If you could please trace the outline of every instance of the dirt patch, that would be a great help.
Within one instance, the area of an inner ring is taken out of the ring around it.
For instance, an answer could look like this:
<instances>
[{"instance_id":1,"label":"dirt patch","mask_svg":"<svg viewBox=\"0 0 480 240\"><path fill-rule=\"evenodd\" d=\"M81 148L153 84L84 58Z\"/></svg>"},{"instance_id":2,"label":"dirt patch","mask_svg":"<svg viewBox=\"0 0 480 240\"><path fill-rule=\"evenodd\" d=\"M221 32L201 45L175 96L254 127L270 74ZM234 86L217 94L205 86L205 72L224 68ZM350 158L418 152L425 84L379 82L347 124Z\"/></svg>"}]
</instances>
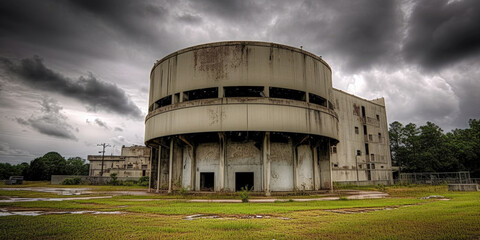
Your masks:
<instances>
[{"instance_id":1,"label":"dirt patch","mask_svg":"<svg viewBox=\"0 0 480 240\"><path fill-rule=\"evenodd\" d=\"M272 219L270 218L285 220L290 220L291 218L282 217L267 215L223 215L203 214L196 214L194 215L189 215L182 219L187 220L208 219L220 219L225 220L246 219Z\"/></svg>"},{"instance_id":2,"label":"dirt patch","mask_svg":"<svg viewBox=\"0 0 480 240\"><path fill-rule=\"evenodd\" d=\"M393 210L399 208L397 207L386 207L384 208L355 208L341 209L325 210L326 212L330 212L343 214L347 214L364 213L373 212L377 211L388 210Z\"/></svg>"},{"instance_id":3,"label":"dirt patch","mask_svg":"<svg viewBox=\"0 0 480 240\"><path fill-rule=\"evenodd\" d=\"M31 216L50 215L71 214L87 214L98 215L102 214L111 215L125 214L125 212L115 211L57 211L51 210L47 211L43 210L25 210L5 209L0 209L0 217L9 216Z\"/></svg>"}]
</instances>

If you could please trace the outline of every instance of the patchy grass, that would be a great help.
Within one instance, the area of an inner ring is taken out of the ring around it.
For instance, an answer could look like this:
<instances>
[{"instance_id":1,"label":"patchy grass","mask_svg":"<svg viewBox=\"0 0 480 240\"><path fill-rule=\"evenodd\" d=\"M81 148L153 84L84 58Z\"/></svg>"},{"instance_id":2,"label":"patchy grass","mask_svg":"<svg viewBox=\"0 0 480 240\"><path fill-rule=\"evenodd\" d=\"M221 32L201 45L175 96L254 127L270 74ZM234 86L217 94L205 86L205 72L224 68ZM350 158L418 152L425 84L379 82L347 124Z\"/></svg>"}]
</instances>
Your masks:
<instances>
[{"instance_id":1,"label":"patchy grass","mask_svg":"<svg viewBox=\"0 0 480 240\"><path fill-rule=\"evenodd\" d=\"M121 211L127 213L122 215L74 215L16 216L0 217L0 239L171 239L349 239L480 239L480 192L447 192L445 186L427 186L397 187L393 186L384 188L392 197L383 199L336 201L253 203L208 203L188 202L184 200L155 199L151 201L132 196L120 196L109 199L77 200L73 201L53 202L0 203L0 208L56 210L91 210ZM329 209L374 208L383 209L388 206L392 209L362 213L346 214L324 211ZM184 220L185 216L199 213L217 215L221 218L207 219ZM422 200L418 198L431 195L442 195L450 199L449 201L435 200ZM258 215L270 215L272 218L241 218L241 216ZM223 217L240 216L237 218L222 218Z\"/></svg>"}]
</instances>

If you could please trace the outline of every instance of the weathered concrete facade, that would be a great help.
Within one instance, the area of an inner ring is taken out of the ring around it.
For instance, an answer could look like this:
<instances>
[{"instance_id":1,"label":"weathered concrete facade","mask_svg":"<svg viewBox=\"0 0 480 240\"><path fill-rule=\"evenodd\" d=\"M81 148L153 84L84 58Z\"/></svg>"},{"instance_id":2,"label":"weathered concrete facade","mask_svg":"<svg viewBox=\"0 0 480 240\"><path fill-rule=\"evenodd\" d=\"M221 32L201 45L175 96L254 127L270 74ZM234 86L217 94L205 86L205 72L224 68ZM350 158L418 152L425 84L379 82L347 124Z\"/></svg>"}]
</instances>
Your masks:
<instances>
[{"instance_id":1,"label":"weathered concrete facade","mask_svg":"<svg viewBox=\"0 0 480 240\"><path fill-rule=\"evenodd\" d=\"M146 145L152 148L150 189L155 191L166 190L170 191L183 187L197 191L235 191L246 185L256 191L283 191L331 189L333 180L342 175L333 171L331 148L347 137L340 128L351 124L349 115L340 115L334 102L351 101L332 88L331 70L328 64L319 57L300 49L277 44L260 42L221 42L196 46L178 51L156 62L151 73L149 103L149 111L145 122L146 126L145 139ZM335 156L336 162L350 162L350 158L345 153L346 158ZM385 119L385 107L377 111ZM363 100L369 107L378 104ZM344 181L356 180L349 175ZM381 133L388 138L387 133Z\"/></svg>"},{"instance_id":2,"label":"weathered concrete facade","mask_svg":"<svg viewBox=\"0 0 480 240\"><path fill-rule=\"evenodd\" d=\"M141 146L134 146L128 147L122 146L121 152L121 156L115 155L104 155L103 165L104 177L108 177L113 173L117 173L117 177L122 178L126 177L137 178L137 179L143 176L150 176L149 162L151 153L151 149L149 147ZM87 159L90 163L89 176L101 176L102 162L102 155L88 155Z\"/></svg>"}]
</instances>

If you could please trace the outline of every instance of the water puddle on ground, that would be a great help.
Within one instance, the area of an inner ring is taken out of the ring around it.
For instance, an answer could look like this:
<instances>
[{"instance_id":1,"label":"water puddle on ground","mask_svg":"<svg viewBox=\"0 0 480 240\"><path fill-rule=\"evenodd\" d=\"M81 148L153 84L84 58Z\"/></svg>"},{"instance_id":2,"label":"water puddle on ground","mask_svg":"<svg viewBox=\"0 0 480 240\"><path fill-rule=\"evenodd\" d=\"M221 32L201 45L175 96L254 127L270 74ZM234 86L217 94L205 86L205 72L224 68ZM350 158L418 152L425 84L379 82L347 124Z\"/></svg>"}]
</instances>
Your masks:
<instances>
[{"instance_id":1,"label":"water puddle on ground","mask_svg":"<svg viewBox=\"0 0 480 240\"><path fill-rule=\"evenodd\" d=\"M397 207L386 207L384 208L357 208L341 209L325 210L323 211L330 212L344 214L349 214L362 213L366 213L379 211L386 210L393 210L399 208Z\"/></svg>"},{"instance_id":2,"label":"water puddle on ground","mask_svg":"<svg viewBox=\"0 0 480 240\"><path fill-rule=\"evenodd\" d=\"M217 215L201 214L196 214L194 215L187 216L183 219L185 220L189 220L206 219L217 219L226 220L245 219L267 219L271 218L285 220L289 220L292 218L280 217L265 215L244 215L224 216Z\"/></svg>"},{"instance_id":3,"label":"water puddle on ground","mask_svg":"<svg viewBox=\"0 0 480 240\"><path fill-rule=\"evenodd\" d=\"M49 193L54 193L58 195L79 195L87 193L89 193L87 192L92 189L88 188L59 188L39 187L28 187L24 188L0 188L0 190L11 191L31 191Z\"/></svg>"},{"instance_id":4,"label":"water puddle on ground","mask_svg":"<svg viewBox=\"0 0 480 240\"><path fill-rule=\"evenodd\" d=\"M95 197L84 197L64 198L23 198L9 197L5 197L8 199L0 199L0 203L6 203L23 202L27 202L46 201L60 201L79 200L86 200L95 199L108 198L112 198L112 196L99 196Z\"/></svg>"},{"instance_id":5,"label":"water puddle on ground","mask_svg":"<svg viewBox=\"0 0 480 240\"><path fill-rule=\"evenodd\" d=\"M71 214L86 214L101 215L99 214L114 215L123 214L126 212L114 211L107 212L103 211L20 211L16 210L12 211L5 209L0 209L0 217L7 216L31 216L50 215Z\"/></svg>"}]
</instances>

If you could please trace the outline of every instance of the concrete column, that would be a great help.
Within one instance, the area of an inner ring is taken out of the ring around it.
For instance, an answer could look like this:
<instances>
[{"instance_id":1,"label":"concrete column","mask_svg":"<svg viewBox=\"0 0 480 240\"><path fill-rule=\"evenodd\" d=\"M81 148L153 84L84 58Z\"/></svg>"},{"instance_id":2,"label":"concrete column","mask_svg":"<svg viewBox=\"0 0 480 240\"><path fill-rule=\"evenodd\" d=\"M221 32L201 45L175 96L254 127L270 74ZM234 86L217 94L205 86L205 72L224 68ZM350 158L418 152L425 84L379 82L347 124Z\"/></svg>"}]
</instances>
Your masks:
<instances>
[{"instance_id":1,"label":"concrete column","mask_svg":"<svg viewBox=\"0 0 480 240\"><path fill-rule=\"evenodd\" d=\"M170 146L169 163L169 174L168 193L170 193L172 192L172 188L173 170L173 145L174 141L172 137L170 141Z\"/></svg>"},{"instance_id":2,"label":"concrete column","mask_svg":"<svg viewBox=\"0 0 480 240\"><path fill-rule=\"evenodd\" d=\"M318 148L319 147L315 146L311 149L313 149L313 176L314 180L313 182L314 186L314 190L319 190L320 184L319 172L318 161Z\"/></svg>"},{"instance_id":3,"label":"concrete column","mask_svg":"<svg viewBox=\"0 0 480 240\"><path fill-rule=\"evenodd\" d=\"M195 149L193 145L191 147L190 145L191 157L191 190L195 191L195 187L196 171L196 166Z\"/></svg>"},{"instance_id":4,"label":"concrete column","mask_svg":"<svg viewBox=\"0 0 480 240\"><path fill-rule=\"evenodd\" d=\"M158 193L160 189L161 169L161 149L162 149L161 145L159 145L158 154L157 171L157 177L156 192Z\"/></svg>"},{"instance_id":5,"label":"concrete column","mask_svg":"<svg viewBox=\"0 0 480 240\"><path fill-rule=\"evenodd\" d=\"M293 142L292 144L293 148L292 153L293 151L293 190L296 190L297 188L297 144L296 146Z\"/></svg>"},{"instance_id":6,"label":"concrete column","mask_svg":"<svg viewBox=\"0 0 480 240\"><path fill-rule=\"evenodd\" d=\"M271 171L270 166L270 133L266 132L264 137L263 146L262 151L263 149L263 164L264 188L265 194L266 196L270 196L270 175Z\"/></svg>"},{"instance_id":7,"label":"concrete column","mask_svg":"<svg viewBox=\"0 0 480 240\"><path fill-rule=\"evenodd\" d=\"M226 142L225 137L223 133L218 133L219 137L220 152L219 161L219 167L218 171L219 185L216 191L223 191L225 187L225 164L226 146Z\"/></svg>"},{"instance_id":8,"label":"concrete column","mask_svg":"<svg viewBox=\"0 0 480 240\"><path fill-rule=\"evenodd\" d=\"M152 169L151 165L153 157L153 149L154 148L150 147L150 155L148 165L148 169L150 169L149 177L149 181L148 190L147 192L151 192L151 188L152 174L151 168Z\"/></svg>"}]
</instances>

